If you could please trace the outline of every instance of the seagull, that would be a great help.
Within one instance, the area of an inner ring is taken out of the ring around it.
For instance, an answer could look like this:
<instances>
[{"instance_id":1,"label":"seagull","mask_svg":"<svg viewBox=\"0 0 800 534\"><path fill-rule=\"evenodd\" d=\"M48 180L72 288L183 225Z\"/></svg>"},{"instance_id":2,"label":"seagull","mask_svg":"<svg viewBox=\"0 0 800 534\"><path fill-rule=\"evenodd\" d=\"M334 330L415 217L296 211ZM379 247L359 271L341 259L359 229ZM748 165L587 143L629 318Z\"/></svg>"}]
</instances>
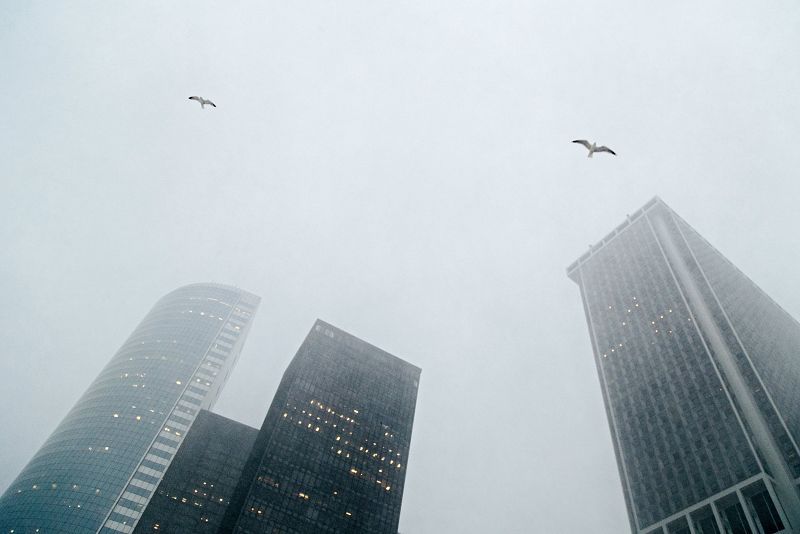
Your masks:
<instances>
[{"instance_id":1,"label":"seagull","mask_svg":"<svg viewBox=\"0 0 800 534\"><path fill-rule=\"evenodd\" d=\"M190 96L189 99L197 101L201 104L201 108L205 109L204 108L207 104L213 107L217 106L211 101L199 96Z\"/></svg>"},{"instance_id":2,"label":"seagull","mask_svg":"<svg viewBox=\"0 0 800 534\"><path fill-rule=\"evenodd\" d=\"M614 151L605 146L596 146L595 142L590 143L586 140L574 140L571 142L580 144L584 146L589 150L588 157L591 158L595 152L608 152L613 155L617 155Z\"/></svg>"}]
</instances>

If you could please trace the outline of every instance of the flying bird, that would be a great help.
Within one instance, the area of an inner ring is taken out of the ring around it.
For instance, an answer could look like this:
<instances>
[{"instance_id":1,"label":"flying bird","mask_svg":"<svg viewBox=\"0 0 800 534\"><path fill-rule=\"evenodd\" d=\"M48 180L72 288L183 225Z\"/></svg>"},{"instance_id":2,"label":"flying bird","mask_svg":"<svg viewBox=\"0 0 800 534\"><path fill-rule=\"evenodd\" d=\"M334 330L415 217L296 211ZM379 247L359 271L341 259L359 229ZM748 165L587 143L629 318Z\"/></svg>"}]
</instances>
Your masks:
<instances>
[{"instance_id":1,"label":"flying bird","mask_svg":"<svg viewBox=\"0 0 800 534\"><path fill-rule=\"evenodd\" d=\"M202 108L204 109L205 105L209 105L213 107L217 106L211 101L199 96L190 96L189 98L190 100L194 100L200 103Z\"/></svg>"},{"instance_id":2,"label":"flying bird","mask_svg":"<svg viewBox=\"0 0 800 534\"><path fill-rule=\"evenodd\" d=\"M594 142L590 143L586 140L574 140L571 142L580 144L584 146L589 150L588 157L591 158L595 152L608 152L616 156L616 153L612 150L605 146L597 146Z\"/></svg>"}]
</instances>

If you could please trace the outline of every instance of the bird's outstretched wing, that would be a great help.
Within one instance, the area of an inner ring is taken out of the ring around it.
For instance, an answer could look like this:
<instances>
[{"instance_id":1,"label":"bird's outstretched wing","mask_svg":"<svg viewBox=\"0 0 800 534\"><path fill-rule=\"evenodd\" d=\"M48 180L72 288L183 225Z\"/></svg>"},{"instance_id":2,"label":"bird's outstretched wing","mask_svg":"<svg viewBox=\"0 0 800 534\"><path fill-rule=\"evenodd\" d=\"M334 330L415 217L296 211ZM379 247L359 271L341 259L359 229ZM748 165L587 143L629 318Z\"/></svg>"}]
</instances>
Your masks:
<instances>
[{"instance_id":1,"label":"bird's outstretched wing","mask_svg":"<svg viewBox=\"0 0 800 534\"><path fill-rule=\"evenodd\" d=\"M217 107L212 101L208 100L207 99L205 103L211 106L216 108Z\"/></svg>"},{"instance_id":2,"label":"bird's outstretched wing","mask_svg":"<svg viewBox=\"0 0 800 534\"><path fill-rule=\"evenodd\" d=\"M197 101L202 103L202 98L198 96L190 96L188 99Z\"/></svg>"},{"instance_id":3,"label":"bird's outstretched wing","mask_svg":"<svg viewBox=\"0 0 800 534\"><path fill-rule=\"evenodd\" d=\"M588 149L592 148L591 147L590 143L586 140L573 140L572 143L577 143L582 145Z\"/></svg>"},{"instance_id":4,"label":"bird's outstretched wing","mask_svg":"<svg viewBox=\"0 0 800 534\"><path fill-rule=\"evenodd\" d=\"M600 146L595 149L595 152L608 152L616 156L616 153L612 150L605 146Z\"/></svg>"}]
</instances>

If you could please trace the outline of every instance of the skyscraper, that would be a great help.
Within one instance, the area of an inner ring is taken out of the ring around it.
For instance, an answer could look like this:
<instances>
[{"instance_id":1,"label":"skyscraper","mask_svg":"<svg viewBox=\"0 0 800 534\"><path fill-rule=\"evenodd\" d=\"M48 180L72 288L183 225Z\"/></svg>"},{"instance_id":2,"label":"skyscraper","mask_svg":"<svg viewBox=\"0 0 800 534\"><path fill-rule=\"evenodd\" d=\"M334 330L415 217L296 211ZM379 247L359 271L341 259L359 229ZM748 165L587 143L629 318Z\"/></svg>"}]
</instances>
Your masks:
<instances>
[{"instance_id":1,"label":"skyscraper","mask_svg":"<svg viewBox=\"0 0 800 534\"><path fill-rule=\"evenodd\" d=\"M800 532L800 499L797 486L800 474L800 325L657 197L646 204L568 268L568 275L579 284L630 521L633 533L714 534L718 533L771 534L777 532Z\"/></svg>"},{"instance_id":2,"label":"skyscraper","mask_svg":"<svg viewBox=\"0 0 800 534\"><path fill-rule=\"evenodd\" d=\"M214 534L218 529L258 433L256 429L202 409L195 421L135 528L134 533Z\"/></svg>"},{"instance_id":3,"label":"skyscraper","mask_svg":"<svg viewBox=\"0 0 800 534\"><path fill-rule=\"evenodd\" d=\"M254 533L321 533L328 532L397 533L415 408L420 369L324 322L317 321L287 369L267 414L219 532Z\"/></svg>"},{"instance_id":4,"label":"skyscraper","mask_svg":"<svg viewBox=\"0 0 800 534\"><path fill-rule=\"evenodd\" d=\"M177 289L159 300L3 495L0 499L0 533L130 533L200 409L212 406L240 352L259 298L236 288L215 284L196 284Z\"/></svg>"}]
</instances>

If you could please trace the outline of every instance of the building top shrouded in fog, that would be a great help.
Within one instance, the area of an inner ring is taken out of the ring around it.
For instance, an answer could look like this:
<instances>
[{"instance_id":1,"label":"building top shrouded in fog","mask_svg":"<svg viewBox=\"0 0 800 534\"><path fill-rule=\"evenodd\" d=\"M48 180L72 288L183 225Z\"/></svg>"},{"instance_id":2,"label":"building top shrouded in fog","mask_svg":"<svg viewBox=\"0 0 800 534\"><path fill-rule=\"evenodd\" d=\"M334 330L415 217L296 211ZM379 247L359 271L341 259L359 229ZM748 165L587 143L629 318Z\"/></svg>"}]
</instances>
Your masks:
<instances>
[{"instance_id":1,"label":"building top shrouded in fog","mask_svg":"<svg viewBox=\"0 0 800 534\"><path fill-rule=\"evenodd\" d=\"M800 531L800 501L796 487L800 471L800 357L800 325L658 198L653 199L568 268L568 275L579 284L633 533L771 533Z\"/></svg>"}]
</instances>

